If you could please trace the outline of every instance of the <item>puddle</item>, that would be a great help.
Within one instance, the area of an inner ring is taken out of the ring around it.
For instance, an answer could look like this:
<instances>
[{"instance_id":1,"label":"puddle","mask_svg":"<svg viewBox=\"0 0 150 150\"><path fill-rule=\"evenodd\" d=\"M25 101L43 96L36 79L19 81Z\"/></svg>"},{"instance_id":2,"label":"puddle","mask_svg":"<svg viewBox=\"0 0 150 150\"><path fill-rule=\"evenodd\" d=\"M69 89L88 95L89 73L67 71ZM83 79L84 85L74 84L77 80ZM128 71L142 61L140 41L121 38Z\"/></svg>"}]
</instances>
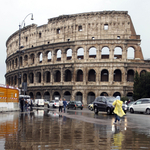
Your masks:
<instances>
[{"instance_id":1,"label":"puddle","mask_svg":"<svg viewBox=\"0 0 150 150\"><path fill-rule=\"evenodd\" d=\"M136 123L133 119L129 117L129 122L125 117L121 125L112 125L113 120L115 116L109 116L104 114L96 116L92 113L90 114L82 112L70 113L62 113L60 114L55 111L46 111L40 110L33 113L12 113L0 114L0 150L4 149L19 150L23 149L32 150L83 150L111 150L109 149L115 150L119 149L123 150L138 149L150 149L150 136L148 126L145 128L139 128L143 125L129 127Z\"/></svg>"}]
</instances>

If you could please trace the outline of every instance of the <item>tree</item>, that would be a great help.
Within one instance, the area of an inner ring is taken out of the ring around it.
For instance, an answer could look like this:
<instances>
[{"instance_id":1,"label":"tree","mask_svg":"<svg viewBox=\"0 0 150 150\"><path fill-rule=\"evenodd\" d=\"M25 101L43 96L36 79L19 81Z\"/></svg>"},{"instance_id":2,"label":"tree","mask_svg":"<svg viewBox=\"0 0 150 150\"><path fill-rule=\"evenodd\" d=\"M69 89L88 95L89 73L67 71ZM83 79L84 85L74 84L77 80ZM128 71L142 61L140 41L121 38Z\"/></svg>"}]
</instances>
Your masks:
<instances>
[{"instance_id":1,"label":"tree","mask_svg":"<svg viewBox=\"0 0 150 150\"><path fill-rule=\"evenodd\" d=\"M150 97L150 72L148 72L141 74L141 75L140 77L137 71L136 71L134 79L133 92L133 96L134 100L136 100L142 98Z\"/></svg>"}]
</instances>

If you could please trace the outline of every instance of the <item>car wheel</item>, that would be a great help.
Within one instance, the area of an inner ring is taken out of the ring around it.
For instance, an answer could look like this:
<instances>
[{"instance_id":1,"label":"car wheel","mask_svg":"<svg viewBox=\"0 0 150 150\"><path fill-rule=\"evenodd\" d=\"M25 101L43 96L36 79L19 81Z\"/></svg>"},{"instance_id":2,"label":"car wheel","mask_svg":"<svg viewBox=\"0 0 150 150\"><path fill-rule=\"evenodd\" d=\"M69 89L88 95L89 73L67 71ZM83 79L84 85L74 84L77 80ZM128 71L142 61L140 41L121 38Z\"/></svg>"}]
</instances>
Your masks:
<instances>
[{"instance_id":1,"label":"car wheel","mask_svg":"<svg viewBox=\"0 0 150 150\"><path fill-rule=\"evenodd\" d=\"M94 113L97 114L98 114L98 110L96 106L94 109Z\"/></svg>"},{"instance_id":2,"label":"car wheel","mask_svg":"<svg viewBox=\"0 0 150 150\"><path fill-rule=\"evenodd\" d=\"M83 109L82 107L81 110Z\"/></svg>"},{"instance_id":3,"label":"car wheel","mask_svg":"<svg viewBox=\"0 0 150 150\"><path fill-rule=\"evenodd\" d=\"M112 113L110 108L107 108L107 114L109 115L113 114Z\"/></svg>"},{"instance_id":4,"label":"car wheel","mask_svg":"<svg viewBox=\"0 0 150 150\"><path fill-rule=\"evenodd\" d=\"M53 107L54 108L55 108L54 104Z\"/></svg>"},{"instance_id":5,"label":"car wheel","mask_svg":"<svg viewBox=\"0 0 150 150\"><path fill-rule=\"evenodd\" d=\"M74 110L76 110L76 107L74 107Z\"/></svg>"},{"instance_id":6,"label":"car wheel","mask_svg":"<svg viewBox=\"0 0 150 150\"><path fill-rule=\"evenodd\" d=\"M49 107L51 106L47 105L48 108L51 108Z\"/></svg>"},{"instance_id":7,"label":"car wheel","mask_svg":"<svg viewBox=\"0 0 150 150\"><path fill-rule=\"evenodd\" d=\"M134 112L133 108L130 108L130 113L134 113Z\"/></svg>"},{"instance_id":8,"label":"car wheel","mask_svg":"<svg viewBox=\"0 0 150 150\"><path fill-rule=\"evenodd\" d=\"M146 110L146 114L150 114L150 109L148 107Z\"/></svg>"}]
</instances>

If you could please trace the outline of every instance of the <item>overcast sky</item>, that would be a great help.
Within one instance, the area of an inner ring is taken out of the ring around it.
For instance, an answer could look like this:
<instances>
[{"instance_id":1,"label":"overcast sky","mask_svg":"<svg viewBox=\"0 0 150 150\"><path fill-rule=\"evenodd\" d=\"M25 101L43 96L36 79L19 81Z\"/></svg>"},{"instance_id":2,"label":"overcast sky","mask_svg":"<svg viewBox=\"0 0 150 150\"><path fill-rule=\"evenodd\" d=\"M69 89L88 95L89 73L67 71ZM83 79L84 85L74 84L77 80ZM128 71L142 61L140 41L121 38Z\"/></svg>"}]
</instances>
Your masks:
<instances>
[{"instance_id":1,"label":"overcast sky","mask_svg":"<svg viewBox=\"0 0 150 150\"><path fill-rule=\"evenodd\" d=\"M150 0L88 0L73 0L75 1L67 0L41 0L43 1L35 0L2 0L0 6L0 17L1 21L0 32L0 48L1 52L0 57L0 84L5 84L5 80L6 66L5 62L6 58L6 42L10 35L11 35L19 29L19 24L21 24L24 19L29 13L33 13L34 18L33 22L30 17L30 16L26 18L25 22L27 26L28 25L34 23L38 25L39 26L48 23L48 19L62 15L81 13L87 12L104 11L114 10L117 11L128 11L129 16L130 15L137 34L141 36L141 46L143 53L144 59L150 58L150 50L149 46L150 40L150 4Z\"/></svg>"}]
</instances>

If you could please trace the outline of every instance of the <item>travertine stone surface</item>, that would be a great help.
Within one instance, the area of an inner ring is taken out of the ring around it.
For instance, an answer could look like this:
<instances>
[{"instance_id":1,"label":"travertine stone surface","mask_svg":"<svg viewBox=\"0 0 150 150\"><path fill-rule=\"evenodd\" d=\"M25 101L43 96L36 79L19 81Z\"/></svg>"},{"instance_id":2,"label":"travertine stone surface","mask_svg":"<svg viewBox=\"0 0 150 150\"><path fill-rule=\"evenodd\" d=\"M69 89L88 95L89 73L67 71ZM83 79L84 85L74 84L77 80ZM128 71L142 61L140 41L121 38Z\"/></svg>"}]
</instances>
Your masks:
<instances>
[{"instance_id":1,"label":"travertine stone surface","mask_svg":"<svg viewBox=\"0 0 150 150\"><path fill-rule=\"evenodd\" d=\"M84 104L91 102L96 97L100 95L105 95L114 96L118 95L132 97L133 91L133 80L135 71L142 73L149 70L149 61L144 60L140 45L141 41L140 36L136 34L132 21L127 11L102 11L100 12L93 12L68 15L64 15L54 18L49 18L47 24L40 26L33 24L25 27L21 29L21 37L20 44L25 47L20 49L20 60L19 57L19 31L17 31L9 37L6 43L7 51L6 49L7 55L6 64L7 68L5 78L6 76L6 84L18 86L18 74L21 74L20 83L27 82L28 88L27 94L29 94L35 98L39 97L49 99L51 100L58 96L61 97L66 97L67 100L82 100ZM132 50L132 58L127 57ZM20 88L23 84L19 84Z\"/></svg>"}]
</instances>

